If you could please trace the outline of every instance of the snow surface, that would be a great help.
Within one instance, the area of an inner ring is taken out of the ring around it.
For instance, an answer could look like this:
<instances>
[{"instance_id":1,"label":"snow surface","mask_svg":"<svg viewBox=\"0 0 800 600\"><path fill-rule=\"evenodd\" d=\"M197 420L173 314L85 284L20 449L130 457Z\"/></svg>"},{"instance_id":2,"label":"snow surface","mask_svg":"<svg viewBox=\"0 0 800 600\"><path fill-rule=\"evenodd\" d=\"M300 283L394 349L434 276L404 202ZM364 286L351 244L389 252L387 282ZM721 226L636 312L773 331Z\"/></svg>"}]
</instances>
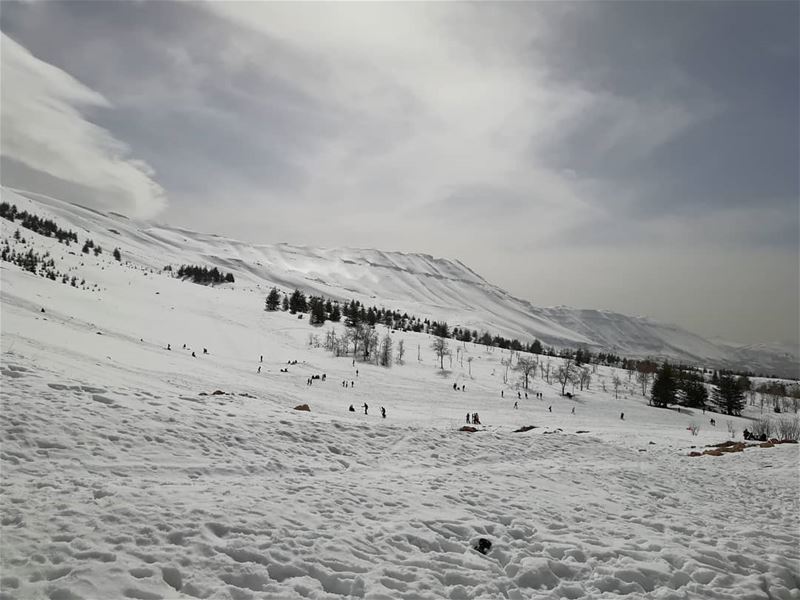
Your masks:
<instances>
[{"instance_id":1,"label":"snow surface","mask_svg":"<svg viewBox=\"0 0 800 600\"><path fill-rule=\"evenodd\" d=\"M234 284L207 288L150 271L150 265L187 262L181 231L141 230L120 216L105 234L96 225L108 218L86 211L82 224L106 251L92 258L23 229L28 244L51 248L62 269L73 268L95 291L72 288L0 263L0 329L2 409L0 413L0 597L4 599L155 598L647 598L800 599L800 490L797 445L783 445L717 457L688 458L690 448L728 440L728 423L740 436L749 419L651 408L625 372L599 366L589 389L572 400L559 397L560 387L536 377L517 411L517 373L503 385L502 350L456 343L442 373L424 334L394 332L391 338L405 341L405 362L388 369L335 356L309 345L309 335L327 331L286 313L263 311L265 290L242 277ZM459 432L467 412L479 412L483 424L476 433ZM108 255L117 236L126 240L121 265ZM494 544L485 557L472 547L484 537ZM618 400L609 385L615 372L624 380ZM325 373L326 380L306 384L311 375ZM297 265L309 259L305 251L294 254ZM692 423L702 427L696 438L686 429ZM537 425L533 431L514 433L522 425ZM306 402L312 412L292 410ZM3 221L3 238L12 231Z\"/></svg>"}]
</instances>

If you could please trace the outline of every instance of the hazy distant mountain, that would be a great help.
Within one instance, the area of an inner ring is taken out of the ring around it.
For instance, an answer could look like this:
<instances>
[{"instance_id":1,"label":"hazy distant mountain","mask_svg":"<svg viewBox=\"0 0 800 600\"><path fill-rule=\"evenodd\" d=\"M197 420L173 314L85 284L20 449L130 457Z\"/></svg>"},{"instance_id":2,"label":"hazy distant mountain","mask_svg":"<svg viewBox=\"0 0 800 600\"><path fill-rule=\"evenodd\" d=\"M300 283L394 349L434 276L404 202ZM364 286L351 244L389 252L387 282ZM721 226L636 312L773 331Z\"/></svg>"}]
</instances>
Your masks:
<instances>
[{"instance_id":1,"label":"hazy distant mountain","mask_svg":"<svg viewBox=\"0 0 800 600\"><path fill-rule=\"evenodd\" d=\"M160 270L167 264L207 264L235 274L236 285L265 290L274 285L287 289L297 288L336 299L357 299L363 302L393 308L423 317L446 321L452 326L465 327L529 341L536 337L546 345L575 348L581 345L595 351L610 351L628 357L667 357L698 364L732 367L796 377L800 374L798 349L776 344L741 345L712 341L673 325L607 311L564 307L537 307L492 284L459 261L422 254L348 248L326 249L284 244L251 244L214 235L133 220L115 213L105 213L39 195L3 188L2 199L34 213L55 218L63 227L79 230L79 236L89 235L108 250L119 247L125 259Z\"/></svg>"}]
</instances>

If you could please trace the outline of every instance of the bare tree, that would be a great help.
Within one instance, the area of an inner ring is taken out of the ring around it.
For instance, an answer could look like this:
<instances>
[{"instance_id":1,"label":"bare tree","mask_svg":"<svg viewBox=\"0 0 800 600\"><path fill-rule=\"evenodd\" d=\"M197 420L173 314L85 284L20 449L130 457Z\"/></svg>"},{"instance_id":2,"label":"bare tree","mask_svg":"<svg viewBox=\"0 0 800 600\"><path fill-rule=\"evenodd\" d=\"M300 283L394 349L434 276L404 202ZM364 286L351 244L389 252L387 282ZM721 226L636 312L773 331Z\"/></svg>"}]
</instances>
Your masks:
<instances>
[{"instance_id":1,"label":"bare tree","mask_svg":"<svg viewBox=\"0 0 800 600\"><path fill-rule=\"evenodd\" d=\"M615 373L613 376L612 382L614 389L615 395L615 399L618 399L618 391L620 386L622 382L618 375Z\"/></svg>"},{"instance_id":2,"label":"bare tree","mask_svg":"<svg viewBox=\"0 0 800 600\"><path fill-rule=\"evenodd\" d=\"M551 363L549 358L546 363L541 366L541 371L542 369L543 376L548 384L549 386L550 382L550 375Z\"/></svg>"},{"instance_id":3,"label":"bare tree","mask_svg":"<svg viewBox=\"0 0 800 600\"><path fill-rule=\"evenodd\" d=\"M474 357L470 356L467 358L469 375L471 378L471 364L473 360L473 358Z\"/></svg>"},{"instance_id":4,"label":"bare tree","mask_svg":"<svg viewBox=\"0 0 800 600\"><path fill-rule=\"evenodd\" d=\"M503 382L506 384L508 383L508 373L510 366L511 362L511 358L507 359L501 358L500 362L502 366L504 366Z\"/></svg>"},{"instance_id":5,"label":"bare tree","mask_svg":"<svg viewBox=\"0 0 800 600\"><path fill-rule=\"evenodd\" d=\"M403 358L405 349L404 348L404 339L403 341L402 339L398 341L397 348L397 361L399 364L403 364Z\"/></svg>"},{"instance_id":6,"label":"bare tree","mask_svg":"<svg viewBox=\"0 0 800 600\"><path fill-rule=\"evenodd\" d=\"M530 357L518 356L517 363L515 369L521 373L524 389L528 390L528 384L529 380L535 373L537 365L536 361Z\"/></svg>"},{"instance_id":7,"label":"bare tree","mask_svg":"<svg viewBox=\"0 0 800 600\"><path fill-rule=\"evenodd\" d=\"M575 382L576 368L574 363L574 359L570 357L571 358L565 358L559 367L556 372L556 379L562 386L562 397L564 394L566 385L571 382Z\"/></svg>"},{"instance_id":8,"label":"bare tree","mask_svg":"<svg viewBox=\"0 0 800 600\"><path fill-rule=\"evenodd\" d=\"M376 348L378 341L378 335L375 330L367 326L363 326L361 329L362 355L365 361L369 359L371 352Z\"/></svg>"},{"instance_id":9,"label":"bare tree","mask_svg":"<svg viewBox=\"0 0 800 600\"><path fill-rule=\"evenodd\" d=\"M380 365L386 367L390 367L392 363L393 346L392 337L387 332L381 341L379 352L377 353L380 359Z\"/></svg>"},{"instance_id":10,"label":"bare tree","mask_svg":"<svg viewBox=\"0 0 800 600\"><path fill-rule=\"evenodd\" d=\"M450 354L450 350L446 338L440 337L435 337L431 345L431 348L439 359L440 361L440 366L441 370L444 370L443 361L445 356Z\"/></svg>"},{"instance_id":11,"label":"bare tree","mask_svg":"<svg viewBox=\"0 0 800 600\"><path fill-rule=\"evenodd\" d=\"M580 386L580 389L582 392L585 386L587 390L591 381L591 374L589 368L583 368L578 370L578 378Z\"/></svg>"},{"instance_id":12,"label":"bare tree","mask_svg":"<svg viewBox=\"0 0 800 600\"><path fill-rule=\"evenodd\" d=\"M641 385L642 395L646 397L648 387L653 377L655 370L655 366L647 361L642 361L637 368L637 382Z\"/></svg>"}]
</instances>

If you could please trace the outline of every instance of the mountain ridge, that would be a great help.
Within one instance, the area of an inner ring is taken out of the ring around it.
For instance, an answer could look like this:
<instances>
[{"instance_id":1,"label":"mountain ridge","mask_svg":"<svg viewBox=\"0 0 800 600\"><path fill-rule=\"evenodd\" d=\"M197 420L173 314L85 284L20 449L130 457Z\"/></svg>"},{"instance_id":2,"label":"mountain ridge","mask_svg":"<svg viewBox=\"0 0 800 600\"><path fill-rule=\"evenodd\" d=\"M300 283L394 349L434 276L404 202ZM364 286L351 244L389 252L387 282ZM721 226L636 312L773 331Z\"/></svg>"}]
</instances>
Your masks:
<instances>
[{"instance_id":1,"label":"mountain ridge","mask_svg":"<svg viewBox=\"0 0 800 600\"><path fill-rule=\"evenodd\" d=\"M630 316L608 310L560 306L540 307L497 286L459 260L422 253L345 247L327 248L285 243L255 244L215 234L197 232L179 227L137 220L118 213L107 212L24 191L2 188L3 200L40 215L56 219L60 224L89 234L108 251L119 246L127 259L159 271L167 264L208 264L234 273L238 285L250 285L261 292L274 285L287 289L295 288L339 300L354 299L412 313L419 316L526 341L536 338L546 345L604 351L630 357L666 358L691 363L797 376L799 359L796 352L776 344L740 344L708 340L683 328L645 316Z\"/></svg>"}]
</instances>

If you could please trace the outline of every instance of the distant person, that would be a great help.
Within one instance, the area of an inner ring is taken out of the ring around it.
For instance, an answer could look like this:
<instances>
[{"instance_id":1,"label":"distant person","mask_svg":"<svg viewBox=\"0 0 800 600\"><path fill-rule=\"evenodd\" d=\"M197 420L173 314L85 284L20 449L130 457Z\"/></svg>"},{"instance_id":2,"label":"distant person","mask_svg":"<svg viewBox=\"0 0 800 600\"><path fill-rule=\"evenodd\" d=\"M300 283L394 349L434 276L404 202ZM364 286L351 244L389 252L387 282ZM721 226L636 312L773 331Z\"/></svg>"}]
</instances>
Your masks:
<instances>
[{"instance_id":1,"label":"distant person","mask_svg":"<svg viewBox=\"0 0 800 600\"><path fill-rule=\"evenodd\" d=\"M367 415L368 413L368 406L365 402L363 405L364 410L364 414Z\"/></svg>"},{"instance_id":2,"label":"distant person","mask_svg":"<svg viewBox=\"0 0 800 600\"><path fill-rule=\"evenodd\" d=\"M382 418L386 419L386 409L383 407L380 408L381 412Z\"/></svg>"},{"instance_id":3,"label":"distant person","mask_svg":"<svg viewBox=\"0 0 800 600\"><path fill-rule=\"evenodd\" d=\"M521 399L521 394L518 390L518 400Z\"/></svg>"},{"instance_id":4,"label":"distant person","mask_svg":"<svg viewBox=\"0 0 800 600\"><path fill-rule=\"evenodd\" d=\"M457 390L457 386L456 382L454 382L452 388L453 386L453 390L455 391Z\"/></svg>"},{"instance_id":5,"label":"distant person","mask_svg":"<svg viewBox=\"0 0 800 600\"><path fill-rule=\"evenodd\" d=\"M551 413L552 413L552 405L548 407L548 411Z\"/></svg>"},{"instance_id":6,"label":"distant person","mask_svg":"<svg viewBox=\"0 0 800 600\"><path fill-rule=\"evenodd\" d=\"M465 390L465 385L462 384L461 389L462 392L466 391Z\"/></svg>"},{"instance_id":7,"label":"distant person","mask_svg":"<svg viewBox=\"0 0 800 600\"><path fill-rule=\"evenodd\" d=\"M257 374L258 372L260 375L261 370L261 366L258 366Z\"/></svg>"},{"instance_id":8,"label":"distant person","mask_svg":"<svg viewBox=\"0 0 800 600\"><path fill-rule=\"evenodd\" d=\"M473 424L481 424L478 413L476 411L472 416Z\"/></svg>"},{"instance_id":9,"label":"distant person","mask_svg":"<svg viewBox=\"0 0 800 600\"><path fill-rule=\"evenodd\" d=\"M182 349L186 349L186 344L184 343L182 347Z\"/></svg>"},{"instance_id":10,"label":"distant person","mask_svg":"<svg viewBox=\"0 0 800 600\"><path fill-rule=\"evenodd\" d=\"M504 396L504 390L501 390L501 398L505 397Z\"/></svg>"},{"instance_id":11,"label":"distant person","mask_svg":"<svg viewBox=\"0 0 800 600\"><path fill-rule=\"evenodd\" d=\"M261 355L260 358L260 362L263 363L263 355Z\"/></svg>"},{"instance_id":12,"label":"distant person","mask_svg":"<svg viewBox=\"0 0 800 600\"><path fill-rule=\"evenodd\" d=\"M166 349L171 351L171 346L172 345L168 344Z\"/></svg>"},{"instance_id":13,"label":"distant person","mask_svg":"<svg viewBox=\"0 0 800 600\"><path fill-rule=\"evenodd\" d=\"M624 420L624 412L621 412L620 417L621 420Z\"/></svg>"},{"instance_id":14,"label":"distant person","mask_svg":"<svg viewBox=\"0 0 800 600\"><path fill-rule=\"evenodd\" d=\"M208 352L207 348L203 348L203 354L208 354Z\"/></svg>"},{"instance_id":15,"label":"distant person","mask_svg":"<svg viewBox=\"0 0 800 600\"><path fill-rule=\"evenodd\" d=\"M469 424L471 423L470 414L471 413L467 413L466 416L466 423Z\"/></svg>"},{"instance_id":16,"label":"distant person","mask_svg":"<svg viewBox=\"0 0 800 600\"><path fill-rule=\"evenodd\" d=\"M355 412L354 406L351 404L349 407L349 412Z\"/></svg>"},{"instance_id":17,"label":"distant person","mask_svg":"<svg viewBox=\"0 0 800 600\"><path fill-rule=\"evenodd\" d=\"M514 407L515 410L518 409L518 402L516 401L515 400Z\"/></svg>"},{"instance_id":18,"label":"distant person","mask_svg":"<svg viewBox=\"0 0 800 600\"><path fill-rule=\"evenodd\" d=\"M525 399L527 400L528 398L528 394L526 390L525 395Z\"/></svg>"},{"instance_id":19,"label":"distant person","mask_svg":"<svg viewBox=\"0 0 800 600\"><path fill-rule=\"evenodd\" d=\"M196 355L194 351L193 350L191 356L194 357L196 357Z\"/></svg>"},{"instance_id":20,"label":"distant person","mask_svg":"<svg viewBox=\"0 0 800 600\"><path fill-rule=\"evenodd\" d=\"M358 378L359 373L358 369L356 369L356 375Z\"/></svg>"},{"instance_id":21,"label":"distant person","mask_svg":"<svg viewBox=\"0 0 800 600\"><path fill-rule=\"evenodd\" d=\"M575 412L575 407L572 407L571 414L573 414L574 416Z\"/></svg>"},{"instance_id":22,"label":"distant person","mask_svg":"<svg viewBox=\"0 0 800 600\"><path fill-rule=\"evenodd\" d=\"M350 387L354 387L354 381L351 381Z\"/></svg>"}]
</instances>

